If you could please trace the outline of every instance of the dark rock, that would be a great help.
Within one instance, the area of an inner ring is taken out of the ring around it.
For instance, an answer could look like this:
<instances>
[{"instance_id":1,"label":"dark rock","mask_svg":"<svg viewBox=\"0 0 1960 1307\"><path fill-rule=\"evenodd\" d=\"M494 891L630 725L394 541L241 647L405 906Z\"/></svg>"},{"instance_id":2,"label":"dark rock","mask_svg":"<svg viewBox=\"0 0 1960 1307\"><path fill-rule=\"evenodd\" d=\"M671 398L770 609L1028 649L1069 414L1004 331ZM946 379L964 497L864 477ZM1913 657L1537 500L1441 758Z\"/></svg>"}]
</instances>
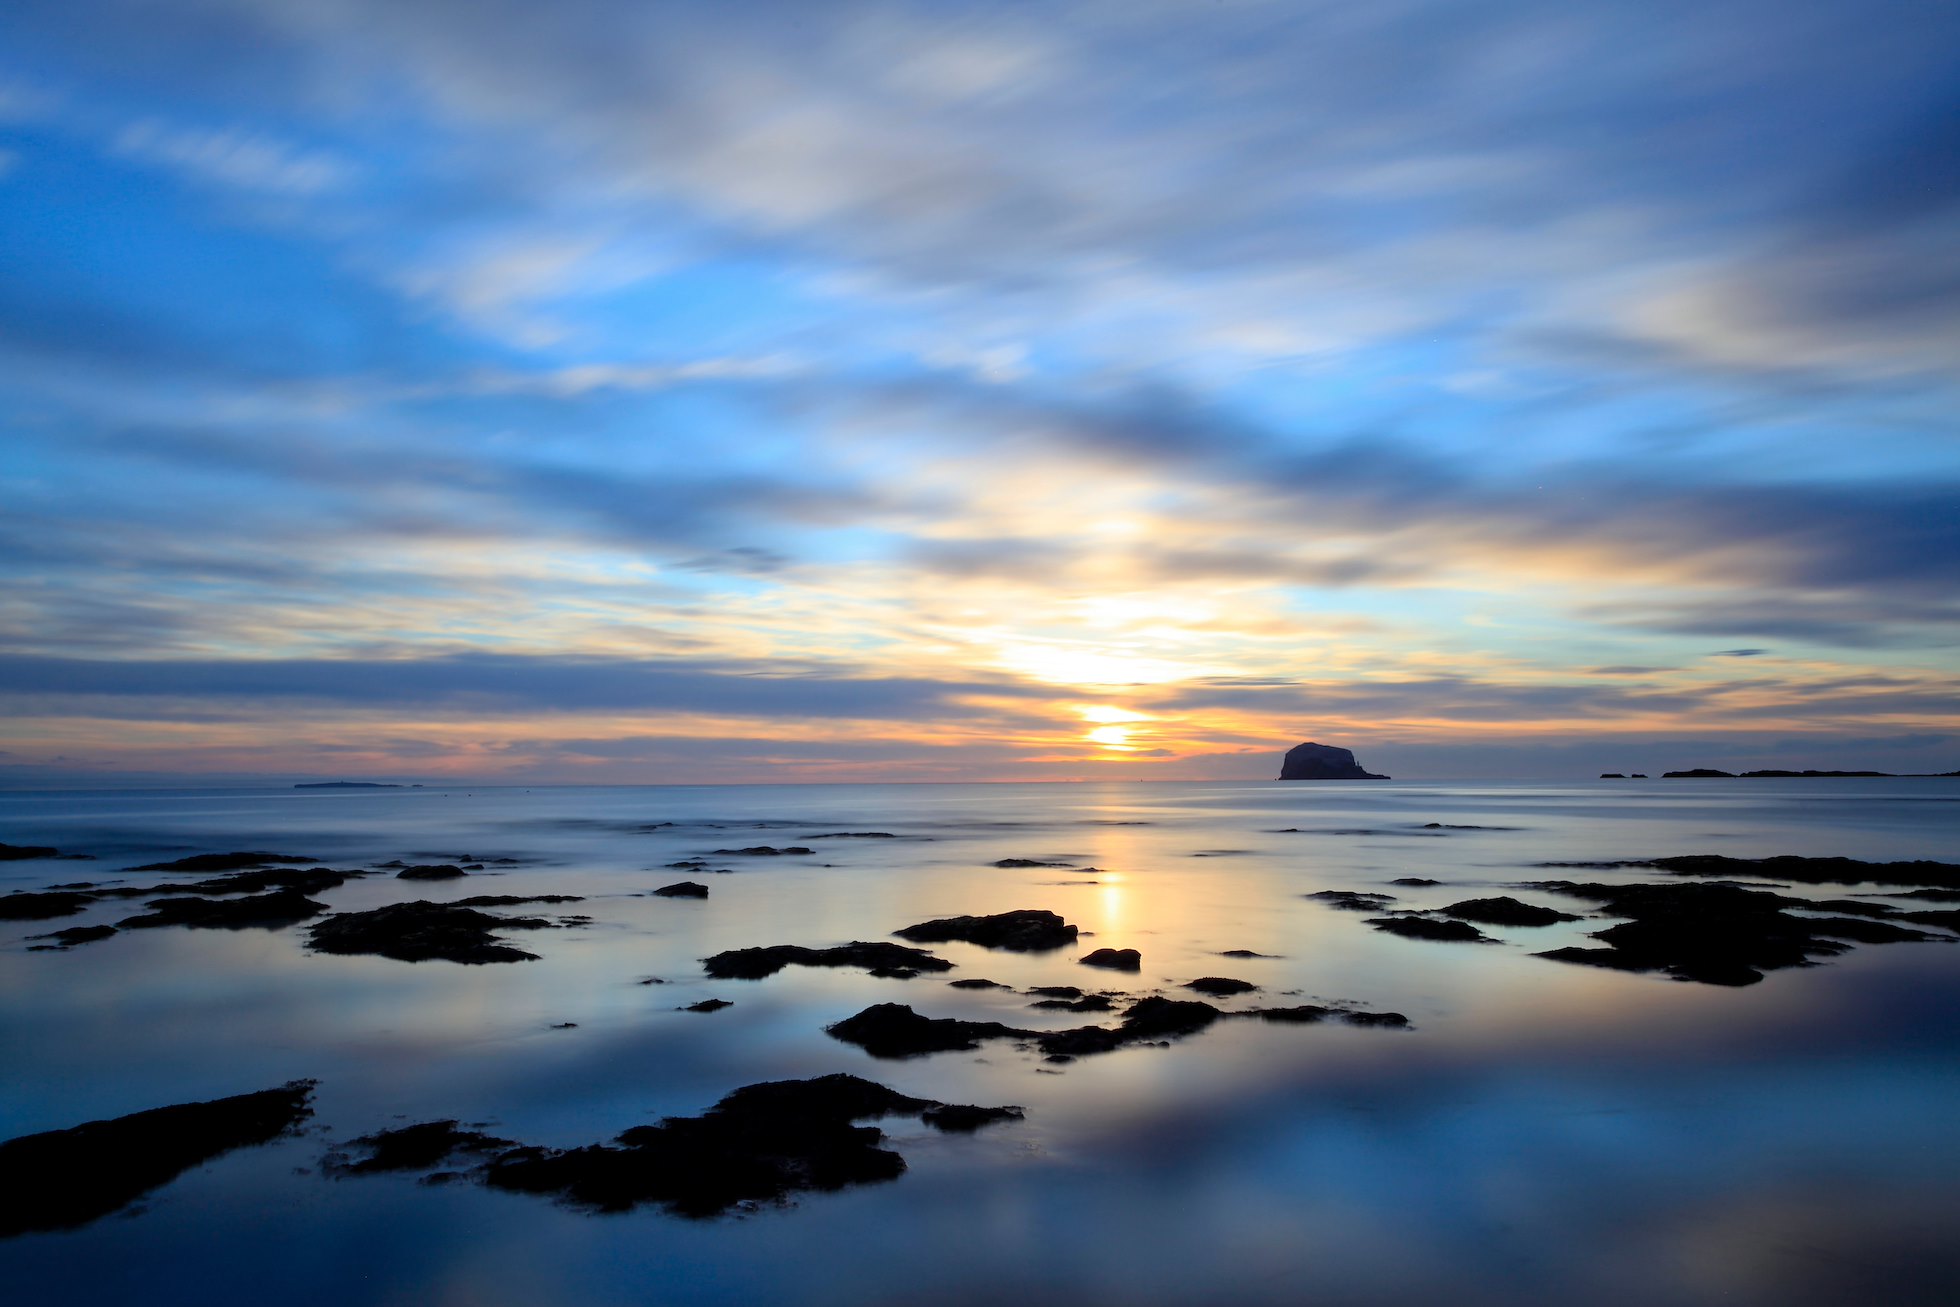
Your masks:
<instances>
[{"instance_id":1,"label":"dark rock","mask_svg":"<svg viewBox=\"0 0 1960 1307\"><path fill-rule=\"evenodd\" d=\"M948 982L949 986L954 988L974 990L995 989L1012 989L1004 984L987 979L977 978L967 978Z\"/></svg>"},{"instance_id":2,"label":"dark rock","mask_svg":"<svg viewBox=\"0 0 1960 1307\"><path fill-rule=\"evenodd\" d=\"M1247 981L1223 977L1202 977L1185 983L1185 988L1216 997L1223 997L1257 991L1259 987Z\"/></svg>"},{"instance_id":3,"label":"dark rock","mask_svg":"<svg viewBox=\"0 0 1960 1307\"><path fill-rule=\"evenodd\" d=\"M707 899L709 895L709 887L695 882L684 881L667 885L651 891L652 895L673 898Z\"/></svg>"},{"instance_id":4,"label":"dark rock","mask_svg":"<svg viewBox=\"0 0 1960 1307\"><path fill-rule=\"evenodd\" d=\"M1699 768L1684 770L1663 772L1663 778L1736 778L1735 774L1717 769Z\"/></svg>"},{"instance_id":5,"label":"dark rock","mask_svg":"<svg viewBox=\"0 0 1960 1307\"><path fill-rule=\"evenodd\" d=\"M897 1058L936 1052L973 1050L984 1039L1025 1037L1032 1033L995 1022L979 1022L948 1018L926 1018L904 1004L885 1003L872 1006L825 1029L833 1037L861 1048L874 1057Z\"/></svg>"},{"instance_id":6,"label":"dark rock","mask_svg":"<svg viewBox=\"0 0 1960 1307\"><path fill-rule=\"evenodd\" d=\"M1052 998L1037 1001L1029 1006L1034 1009L1057 1010L1076 1012L1099 1012L1113 1010L1114 1003L1109 997L1102 995L1089 995L1074 999Z\"/></svg>"},{"instance_id":7,"label":"dark rock","mask_svg":"<svg viewBox=\"0 0 1960 1307\"><path fill-rule=\"evenodd\" d=\"M1136 1002L1121 1018L1121 1028L1126 1042L1181 1037L1206 1028L1222 1015L1219 1009L1203 1002L1147 997Z\"/></svg>"},{"instance_id":8,"label":"dark rock","mask_svg":"<svg viewBox=\"0 0 1960 1307\"><path fill-rule=\"evenodd\" d=\"M316 864L321 861L317 858L266 852L243 851L224 853L195 855L175 860L142 865L129 869L135 871L198 872L225 872L261 867L271 864Z\"/></svg>"},{"instance_id":9,"label":"dark rock","mask_svg":"<svg viewBox=\"0 0 1960 1307\"><path fill-rule=\"evenodd\" d=\"M1302 1005L1288 1008L1255 1009L1243 1012L1224 1014L1230 1016L1253 1017L1270 1023L1291 1024L1313 1024L1334 1020L1357 1026L1392 1028L1406 1028L1409 1020L1403 1014L1392 1012L1372 1012L1315 1005Z\"/></svg>"},{"instance_id":10,"label":"dark rock","mask_svg":"<svg viewBox=\"0 0 1960 1307\"><path fill-rule=\"evenodd\" d=\"M488 907L511 906L534 903L559 904L585 901L581 895L479 895L452 901L451 906L470 907Z\"/></svg>"},{"instance_id":11,"label":"dark rock","mask_svg":"<svg viewBox=\"0 0 1960 1307\"><path fill-rule=\"evenodd\" d=\"M79 892L17 892L0 897L0 920L41 920L77 914L96 900L94 894Z\"/></svg>"},{"instance_id":12,"label":"dark rock","mask_svg":"<svg viewBox=\"0 0 1960 1307\"><path fill-rule=\"evenodd\" d=\"M717 856L744 856L755 857L762 856L811 855L815 851L807 847L795 846L779 848L767 846L754 846L740 849L717 849L710 852Z\"/></svg>"},{"instance_id":13,"label":"dark rock","mask_svg":"<svg viewBox=\"0 0 1960 1307\"><path fill-rule=\"evenodd\" d=\"M1030 988L1026 993L1047 998L1074 999L1083 997L1083 991L1077 986L1039 986Z\"/></svg>"},{"instance_id":14,"label":"dark rock","mask_svg":"<svg viewBox=\"0 0 1960 1307\"><path fill-rule=\"evenodd\" d=\"M237 1148L266 1142L286 1133L311 1115L312 1081L296 1081L275 1089L203 1102L175 1105L0 1142L0 1237L30 1232L77 1228L119 1210L192 1167Z\"/></svg>"},{"instance_id":15,"label":"dark rock","mask_svg":"<svg viewBox=\"0 0 1960 1307\"><path fill-rule=\"evenodd\" d=\"M297 783L292 788L299 789L362 789L403 788L401 784L393 783L363 782L356 781L331 781L327 782Z\"/></svg>"},{"instance_id":16,"label":"dark rock","mask_svg":"<svg viewBox=\"0 0 1960 1307\"><path fill-rule=\"evenodd\" d=\"M76 946L105 939L118 933L115 927L104 925L82 927L72 927L45 934L27 936L31 940L52 940L56 943L33 945L30 951L63 951Z\"/></svg>"},{"instance_id":17,"label":"dark rock","mask_svg":"<svg viewBox=\"0 0 1960 1307\"><path fill-rule=\"evenodd\" d=\"M362 1136L351 1141L351 1146L367 1150L365 1156L352 1159L331 1153L321 1167L327 1174L338 1177L432 1169L443 1165L459 1155L479 1155L499 1153L517 1146L513 1141L461 1128L456 1120L450 1119L416 1124Z\"/></svg>"},{"instance_id":18,"label":"dark rock","mask_svg":"<svg viewBox=\"0 0 1960 1307\"><path fill-rule=\"evenodd\" d=\"M1440 885L1441 881L1429 878L1419 877L1404 877L1391 880L1390 884L1403 887L1430 887Z\"/></svg>"},{"instance_id":19,"label":"dark rock","mask_svg":"<svg viewBox=\"0 0 1960 1307\"><path fill-rule=\"evenodd\" d=\"M1067 862L1034 860L1023 858L1006 858L988 864L994 868L1007 869L1054 868L1067 868L1074 865Z\"/></svg>"},{"instance_id":20,"label":"dark rock","mask_svg":"<svg viewBox=\"0 0 1960 1307\"><path fill-rule=\"evenodd\" d=\"M1338 910L1360 912L1376 912L1384 910L1390 904L1397 901L1395 896L1380 893L1333 890L1324 890L1302 896L1318 901Z\"/></svg>"},{"instance_id":21,"label":"dark rock","mask_svg":"<svg viewBox=\"0 0 1960 1307\"><path fill-rule=\"evenodd\" d=\"M152 900L146 905L152 910L147 914L126 918L117 924L125 930L170 926L226 929L277 928L291 925L329 911L326 905L313 900L296 890L280 890L275 892L230 899L211 899L193 896L176 896Z\"/></svg>"},{"instance_id":22,"label":"dark rock","mask_svg":"<svg viewBox=\"0 0 1960 1307\"><path fill-rule=\"evenodd\" d=\"M882 1147L883 1131L854 1122L891 1115L919 1116L940 1130L966 1131L995 1120L1016 1119L1019 1109L963 1107L908 1097L877 1084L847 1075L761 1084L735 1091L699 1118L665 1118L659 1125L634 1127L618 1136L614 1146L594 1145L565 1151L521 1147L492 1158L480 1173L491 1187L553 1196L571 1205L597 1211L618 1211L653 1203L680 1215L710 1218L742 1203L782 1201L798 1191L825 1191L896 1179L906 1169L903 1157Z\"/></svg>"},{"instance_id":23,"label":"dark rock","mask_svg":"<svg viewBox=\"0 0 1960 1307\"><path fill-rule=\"evenodd\" d=\"M1294 746L1284 757L1279 780L1384 780L1390 777L1367 772L1361 768L1351 750L1309 742Z\"/></svg>"},{"instance_id":24,"label":"dark rock","mask_svg":"<svg viewBox=\"0 0 1960 1307\"><path fill-rule=\"evenodd\" d=\"M1627 779L1624 773L1601 773L1599 778L1604 779Z\"/></svg>"},{"instance_id":25,"label":"dark rock","mask_svg":"<svg viewBox=\"0 0 1960 1307\"><path fill-rule=\"evenodd\" d=\"M1952 909L1922 910L1901 912L1897 915L1902 919L1930 925L1954 931L1960 931L1960 910Z\"/></svg>"},{"instance_id":26,"label":"dark rock","mask_svg":"<svg viewBox=\"0 0 1960 1307\"><path fill-rule=\"evenodd\" d=\"M160 894L195 894L210 895L255 894L273 890L289 890L312 895L340 886L364 873L338 871L322 867L251 870L198 881L137 887L122 887L98 891L106 897L141 897Z\"/></svg>"},{"instance_id":27,"label":"dark rock","mask_svg":"<svg viewBox=\"0 0 1960 1307\"><path fill-rule=\"evenodd\" d=\"M398 879L421 881L436 881L460 878L469 875L461 867L453 864L423 864L405 867L396 874Z\"/></svg>"},{"instance_id":28,"label":"dark rock","mask_svg":"<svg viewBox=\"0 0 1960 1307\"><path fill-rule=\"evenodd\" d=\"M1217 956L1242 959L1273 959L1278 955L1269 955L1246 949L1233 949L1220 952Z\"/></svg>"},{"instance_id":29,"label":"dark rock","mask_svg":"<svg viewBox=\"0 0 1960 1307\"><path fill-rule=\"evenodd\" d=\"M1507 895L1462 901L1437 910L1438 914L1460 920L1501 926L1539 927L1582 919L1578 915L1565 913L1546 907L1529 904Z\"/></svg>"},{"instance_id":30,"label":"dark rock","mask_svg":"<svg viewBox=\"0 0 1960 1307\"><path fill-rule=\"evenodd\" d=\"M944 1133L972 1133L985 1126L1005 1121L1024 1119L1024 1109L1015 1106L995 1107L982 1107L967 1105L944 1105L924 1111L920 1119L929 1126Z\"/></svg>"},{"instance_id":31,"label":"dark rock","mask_svg":"<svg viewBox=\"0 0 1960 1307\"><path fill-rule=\"evenodd\" d=\"M1688 883L1627 885L1543 881L1538 888L1601 901L1605 911L1628 920L1591 934L1608 948L1571 947L1537 954L1554 960L1631 971L1659 971L1677 979L1730 986L1756 984L1766 971L1809 965L1816 959L1836 956L1851 947L1844 940L1868 943L1915 942L1942 938L1876 920L1795 915L1791 910L1813 908L1810 901L1729 884Z\"/></svg>"},{"instance_id":32,"label":"dark rock","mask_svg":"<svg viewBox=\"0 0 1960 1307\"><path fill-rule=\"evenodd\" d=\"M1623 868L1659 868L1675 875L1736 880L1769 880L1819 884L1919 886L1949 891L1960 891L1960 864L1923 860L1887 862L1866 862L1844 857L1811 857L1783 855L1752 859L1710 854L1698 854L1646 859L1550 862L1537 864L1546 867Z\"/></svg>"},{"instance_id":33,"label":"dark rock","mask_svg":"<svg viewBox=\"0 0 1960 1307\"><path fill-rule=\"evenodd\" d=\"M1448 942L1498 943L1465 922L1453 920L1439 920L1412 914L1367 919L1366 924L1378 930L1411 939Z\"/></svg>"},{"instance_id":34,"label":"dark rock","mask_svg":"<svg viewBox=\"0 0 1960 1307\"><path fill-rule=\"evenodd\" d=\"M1136 949L1099 948L1078 959L1078 964L1110 969L1134 972L1140 970L1141 955Z\"/></svg>"},{"instance_id":35,"label":"dark rock","mask_svg":"<svg viewBox=\"0 0 1960 1307\"><path fill-rule=\"evenodd\" d=\"M1449 824L1433 821L1419 825L1416 829L1429 830L1478 831L1515 831L1520 828L1464 824Z\"/></svg>"},{"instance_id":36,"label":"dark rock","mask_svg":"<svg viewBox=\"0 0 1960 1307\"><path fill-rule=\"evenodd\" d=\"M863 832L835 832L800 836L805 840L828 839L894 839L898 837L892 833L879 831L865 831Z\"/></svg>"},{"instance_id":37,"label":"dark rock","mask_svg":"<svg viewBox=\"0 0 1960 1307\"><path fill-rule=\"evenodd\" d=\"M45 846L17 846L0 842L0 862L52 858L60 856L58 848Z\"/></svg>"},{"instance_id":38,"label":"dark rock","mask_svg":"<svg viewBox=\"0 0 1960 1307\"><path fill-rule=\"evenodd\" d=\"M985 947L1024 952L1043 951L1064 947L1077 941L1078 929L1053 912L1042 910L1018 910L989 916L965 916L932 920L906 927L894 932L897 936L922 943L964 941Z\"/></svg>"},{"instance_id":39,"label":"dark rock","mask_svg":"<svg viewBox=\"0 0 1960 1307\"><path fill-rule=\"evenodd\" d=\"M690 1005L687 1005L678 1010L696 1013L712 1013L734 1005L733 1001L714 998L709 998Z\"/></svg>"},{"instance_id":40,"label":"dark rock","mask_svg":"<svg viewBox=\"0 0 1960 1307\"><path fill-rule=\"evenodd\" d=\"M954 964L924 951L884 942L855 941L848 944L821 949L792 945L767 946L727 951L704 959L704 968L709 976L718 979L761 980L790 965L830 967L851 966L867 968L878 974L905 979L924 971L941 972L952 969Z\"/></svg>"},{"instance_id":41,"label":"dark rock","mask_svg":"<svg viewBox=\"0 0 1960 1307\"><path fill-rule=\"evenodd\" d=\"M497 929L538 928L551 924L540 919L505 918L464 907L417 901L331 916L309 927L310 945L315 951L333 954L369 954L405 961L446 960L468 964L501 963L536 960L536 956L497 940L491 932Z\"/></svg>"}]
</instances>

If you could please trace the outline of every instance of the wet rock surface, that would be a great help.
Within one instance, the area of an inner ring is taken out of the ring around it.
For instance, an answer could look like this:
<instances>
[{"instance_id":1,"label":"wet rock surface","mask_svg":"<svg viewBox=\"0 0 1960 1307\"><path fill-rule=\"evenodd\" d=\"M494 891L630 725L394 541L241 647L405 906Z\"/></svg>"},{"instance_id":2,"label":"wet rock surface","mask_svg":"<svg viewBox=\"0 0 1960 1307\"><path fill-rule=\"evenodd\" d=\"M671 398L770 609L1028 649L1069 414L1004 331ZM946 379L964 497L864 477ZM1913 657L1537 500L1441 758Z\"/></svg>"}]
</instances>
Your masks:
<instances>
[{"instance_id":1,"label":"wet rock surface","mask_svg":"<svg viewBox=\"0 0 1960 1307\"><path fill-rule=\"evenodd\" d=\"M1461 901L1436 910L1439 915L1459 920L1492 925L1522 927L1539 927L1582 919L1578 915L1561 912L1551 908L1527 903L1510 896L1494 897Z\"/></svg>"},{"instance_id":2,"label":"wet rock surface","mask_svg":"<svg viewBox=\"0 0 1960 1307\"><path fill-rule=\"evenodd\" d=\"M1140 951L1133 949L1099 948L1077 960L1080 965L1132 972L1140 970L1141 962Z\"/></svg>"},{"instance_id":3,"label":"wet rock surface","mask_svg":"<svg viewBox=\"0 0 1960 1307\"><path fill-rule=\"evenodd\" d=\"M1381 893L1335 890L1322 890L1302 896L1342 911L1365 912L1379 912L1398 900L1395 896Z\"/></svg>"},{"instance_id":4,"label":"wet rock surface","mask_svg":"<svg viewBox=\"0 0 1960 1307\"><path fill-rule=\"evenodd\" d=\"M296 1081L279 1088L203 1102L174 1105L0 1142L0 1237L80 1227L119 1210L191 1168L237 1148L264 1143L287 1133L311 1115L312 1081Z\"/></svg>"},{"instance_id":5,"label":"wet rock surface","mask_svg":"<svg viewBox=\"0 0 1960 1307\"><path fill-rule=\"evenodd\" d=\"M1057 914L1046 910L1016 910L1001 914L944 918L920 923L894 931L896 935L919 943L966 942L990 948L1023 952L1046 951L1068 946L1076 941L1079 930Z\"/></svg>"},{"instance_id":6,"label":"wet rock surface","mask_svg":"<svg viewBox=\"0 0 1960 1307\"><path fill-rule=\"evenodd\" d=\"M308 898L298 890L280 890L271 893L219 899L190 896L177 896L155 899L148 903L149 913L123 919L117 924L125 930L174 926L223 929L276 928L292 925L330 911L326 905Z\"/></svg>"},{"instance_id":7,"label":"wet rock surface","mask_svg":"<svg viewBox=\"0 0 1960 1307\"><path fill-rule=\"evenodd\" d=\"M357 912L334 914L308 928L310 946L314 951L331 954L380 956L408 962L444 960L467 964L503 963L536 960L537 955L518 949L494 937L497 929L537 929L553 924L540 918L507 918L460 906L414 901Z\"/></svg>"},{"instance_id":8,"label":"wet rock surface","mask_svg":"<svg viewBox=\"0 0 1960 1307\"><path fill-rule=\"evenodd\" d=\"M633 1127L610 1144L569 1149L515 1148L490 1158L477 1173L491 1187L552 1197L574 1207L603 1212L656 1204L678 1215L701 1218L719 1215L738 1205L786 1201L792 1194L894 1180L906 1170L902 1156L886 1148L883 1130L859 1122L890 1116L916 1116L935 1129L963 1133L1023 1115L1019 1108L954 1105L902 1095L884 1086L846 1074L807 1080L763 1083L736 1090L699 1117L669 1117L657 1125Z\"/></svg>"},{"instance_id":9,"label":"wet rock surface","mask_svg":"<svg viewBox=\"0 0 1960 1307\"><path fill-rule=\"evenodd\" d=\"M33 921L76 915L95 901L92 893L71 891L49 891L45 892L16 892L0 897L0 920Z\"/></svg>"},{"instance_id":10,"label":"wet rock surface","mask_svg":"<svg viewBox=\"0 0 1960 1307\"><path fill-rule=\"evenodd\" d=\"M1729 986L1756 984L1767 971L1808 965L1846 951L1851 943L1923 942L1947 937L1864 917L1796 915L1819 906L1811 901L1735 885L1686 883L1629 885L1540 881L1533 888L1594 900L1609 914L1630 919L1590 934L1607 948L1568 947L1536 954L1557 961L1639 972L1660 972L1681 980Z\"/></svg>"},{"instance_id":11,"label":"wet rock surface","mask_svg":"<svg viewBox=\"0 0 1960 1307\"><path fill-rule=\"evenodd\" d=\"M1369 919L1364 923L1375 929L1409 939L1443 942L1498 943L1466 922L1455 920L1439 920L1415 914L1399 914L1393 916Z\"/></svg>"},{"instance_id":12,"label":"wet rock surface","mask_svg":"<svg viewBox=\"0 0 1960 1307\"><path fill-rule=\"evenodd\" d=\"M708 887L696 882L683 881L660 887L650 892L655 896L670 898L687 898L705 900L710 896Z\"/></svg>"},{"instance_id":13,"label":"wet rock surface","mask_svg":"<svg viewBox=\"0 0 1960 1307\"><path fill-rule=\"evenodd\" d=\"M925 951L885 942L854 941L847 944L820 949L794 945L779 945L726 951L703 960L704 970L715 979L761 980L791 965L826 967L862 967L881 977L910 978L925 971L940 972L951 970L954 964Z\"/></svg>"},{"instance_id":14,"label":"wet rock surface","mask_svg":"<svg viewBox=\"0 0 1960 1307\"><path fill-rule=\"evenodd\" d=\"M197 872L224 872L264 867L275 864L313 865L321 862L319 858L260 851L239 851L223 853L194 855L174 860L140 865L129 869L133 871Z\"/></svg>"}]
</instances>

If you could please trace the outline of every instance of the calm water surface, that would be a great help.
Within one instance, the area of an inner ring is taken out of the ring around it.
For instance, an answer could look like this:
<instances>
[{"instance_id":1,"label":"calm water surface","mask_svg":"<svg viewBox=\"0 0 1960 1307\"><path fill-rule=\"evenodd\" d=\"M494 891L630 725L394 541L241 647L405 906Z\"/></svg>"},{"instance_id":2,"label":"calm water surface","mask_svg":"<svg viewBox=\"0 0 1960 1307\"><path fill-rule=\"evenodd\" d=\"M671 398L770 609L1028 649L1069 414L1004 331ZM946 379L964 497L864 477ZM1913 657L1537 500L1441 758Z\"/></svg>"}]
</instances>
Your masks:
<instances>
[{"instance_id":1,"label":"calm water surface","mask_svg":"<svg viewBox=\"0 0 1960 1307\"><path fill-rule=\"evenodd\" d=\"M1436 906L1544 875L1655 880L1655 872L1544 873L1535 862L1707 852L1960 860L1960 783L1939 780L1530 784L911 786L179 791L0 795L0 839L96 854L101 861L0 863L0 890L37 888L192 852L271 848L354 868L390 859L523 858L527 864L428 886L375 877L318 896L338 910L487 893L581 893L590 927L512 934L539 962L478 967L306 954L301 931L134 931L66 953L27 952L26 935L139 911L126 902L53 923L0 923L0 1138L315 1077L318 1115L304 1136L225 1156L154 1193L136 1214L0 1243L0 1281L16 1303L384 1304L1401 1303L1788 1304L1960 1302L1960 950L1940 943L1871 947L1737 991L1534 959L1603 923L1505 931L1505 948L1398 940L1301 895L1427 875L1441 887L1393 890L1407 907ZM944 1101L1025 1105L1027 1120L958 1138L895 1119L883 1125L911 1169L899 1180L706 1223L645 1211L597 1218L520 1195L392 1177L327 1180L316 1164L334 1142L408 1121L454 1116L529 1142L574 1146L671 1114L695 1114L740 1084L839 1071ZM1052 1067L1009 1046L882 1062L822 1031L874 1001L1043 1029L1097 1019L1028 1010L1026 996L798 967L755 983L707 981L697 959L725 948L874 939L925 917L1049 907L1094 936L1080 949L1033 956L938 945L963 977L1147 992L1207 974L1243 977L1265 991L1223 1006L1342 999L1409 1014L1414 1031L1229 1023L1186 1040ZM814 858L711 858L725 876L663 869L704 851L870 829L902 839L816 841ZM1088 971L1073 960L1095 944L1142 950L1140 977ZM683 876L711 885L706 903L644 897ZM995 869L1010 856L1101 870ZM712 1016L676 1010L708 996L736 1002Z\"/></svg>"}]
</instances>

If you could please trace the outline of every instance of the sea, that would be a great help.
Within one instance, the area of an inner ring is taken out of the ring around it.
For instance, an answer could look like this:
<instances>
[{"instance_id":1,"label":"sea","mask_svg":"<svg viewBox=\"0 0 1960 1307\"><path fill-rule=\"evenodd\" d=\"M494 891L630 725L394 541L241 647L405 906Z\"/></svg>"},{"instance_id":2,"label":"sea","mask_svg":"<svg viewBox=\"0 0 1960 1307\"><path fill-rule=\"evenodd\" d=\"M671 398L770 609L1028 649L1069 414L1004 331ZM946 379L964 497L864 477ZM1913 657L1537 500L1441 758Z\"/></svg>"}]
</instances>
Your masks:
<instances>
[{"instance_id":1,"label":"sea","mask_svg":"<svg viewBox=\"0 0 1960 1307\"><path fill-rule=\"evenodd\" d=\"M52 922L0 922L0 1139L314 1079L316 1113L299 1134L218 1156L92 1225L0 1240L0 1295L13 1304L383 1305L1040 1304L1556 1304L1757 1307L1960 1302L1960 949L1947 942L1873 944L1734 988L1545 960L1611 921L1485 928L1494 945L1399 938L1310 895L1328 889L1390 894L1400 910L1503 894L1584 913L1591 905L1513 886L1542 878L1666 882L1654 869L1547 870L1543 864L1708 853L1960 861L1960 780L1867 778L1435 783L1186 783L111 790L0 794L0 840L94 857L0 863L0 893L74 881L151 883L142 863L229 850L280 851L349 870L395 861L481 864L464 879L418 884L383 870L315 896L336 912L484 894L583 896L547 912L589 921L505 935L537 960L484 966L309 952L306 929L136 929L65 951L35 951L28 936L141 912L127 899ZM839 1072L947 1103L1022 1106L1024 1118L957 1135L899 1116L877 1123L907 1166L898 1178L690 1219L653 1206L605 1214L471 1183L336 1174L323 1162L360 1135L448 1118L527 1143L567 1149L706 1108L743 1085ZM1184 983L1216 975L1259 987L1217 1006L1324 1004L1406 1014L1408 1029L1224 1020L1196 1034L1056 1064L1008 1039L915 1058L877 1059L825 1029L874 1003L1043 1031L1114 1019L1030 1007L1035 985L1193 998ZM919 920L1046 908L1080 928L1079 947L1037 954L933 944L955 970L906 978L799 965L757 982L708 979L700 959L744 946L878 941ZM1076 960L1094 946L1139 950L1138 973L1095 971ZM706 900L651 895L680 879L708 885ZM1794 885L1794 896L1841 897L1877 888ZM809 855L715 851L806 846Z\"/></svg>"}]
</instances>

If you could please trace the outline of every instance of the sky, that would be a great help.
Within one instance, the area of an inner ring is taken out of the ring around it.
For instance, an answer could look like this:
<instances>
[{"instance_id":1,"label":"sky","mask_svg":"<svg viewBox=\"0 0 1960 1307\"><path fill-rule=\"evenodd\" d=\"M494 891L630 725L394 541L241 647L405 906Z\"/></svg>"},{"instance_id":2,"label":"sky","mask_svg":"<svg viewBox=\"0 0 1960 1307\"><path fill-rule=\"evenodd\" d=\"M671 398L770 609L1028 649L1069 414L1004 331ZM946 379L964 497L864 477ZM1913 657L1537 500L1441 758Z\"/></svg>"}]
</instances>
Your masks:
<instances>
[{"instance_id":1,"label":"sky","mask_svg":"<svg viewBox=\"0 0 1960 1307\"><path fill-rule=\"evenodd\" d=\"M1047 0L1043 3L526 0L10 0L0 36L0 785L258 777L592 783L1270 778L1292 742L1340 743L1397 777L1554 777L1695 766L1960 768L1960 10L1944 0L1372 0Z\"/></svg>"}]
</instances>

